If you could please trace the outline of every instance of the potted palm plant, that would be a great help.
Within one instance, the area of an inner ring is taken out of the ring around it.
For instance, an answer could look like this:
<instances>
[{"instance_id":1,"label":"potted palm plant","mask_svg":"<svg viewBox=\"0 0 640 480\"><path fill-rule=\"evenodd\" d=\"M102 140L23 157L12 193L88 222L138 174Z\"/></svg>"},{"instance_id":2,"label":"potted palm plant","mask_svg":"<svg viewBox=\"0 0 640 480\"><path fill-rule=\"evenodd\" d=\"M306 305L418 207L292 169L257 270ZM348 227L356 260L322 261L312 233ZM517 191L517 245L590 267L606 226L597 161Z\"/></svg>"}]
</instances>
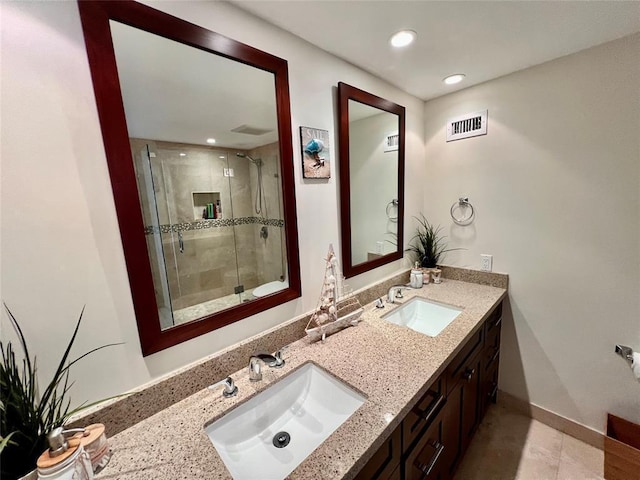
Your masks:
<instances>
[{"instance_id":1,"label":"potted palm plant","mask_svg":"<svg viewBox=\"0 0 640 480\"><path fill-rule=\"evenodd\" d=\"M36 460L47 449L46 435L54 428L62 426L73 414L98 402L71 409L68 394L71 387L69 380L69 371L71 366L88 355L103 348L118 344L110 344L95 348L73 360L69 361L70 351L75 340L82 318L81 313L69 342L51 380L40 394L38 383L36 358L31 358L23 332L14 316L5 304L10 321L16 332L24 357L22 362L16 361L16 353L10 341L5 344L0 340L0 348L2 357L0 367L0 466L2 479L17 479L36 469Z\"/></svg>"},{"instance_id":2,"label":"potted palm plant","mask_svg":"<svg viewBox=\"0 0 640 480\"><path fill-rule=\"evenodd\" d=\"M433 226L422 214L418 217L414 217L418 222L418 227L416 233L412 239L408 250L413 253L415 262L427 273L430 269L434 269L441 261L447 252L458 250L462 248L447 248L447 243L443 240L447 237L441 235L442 226Z\"/></svg>"}]
</instances>

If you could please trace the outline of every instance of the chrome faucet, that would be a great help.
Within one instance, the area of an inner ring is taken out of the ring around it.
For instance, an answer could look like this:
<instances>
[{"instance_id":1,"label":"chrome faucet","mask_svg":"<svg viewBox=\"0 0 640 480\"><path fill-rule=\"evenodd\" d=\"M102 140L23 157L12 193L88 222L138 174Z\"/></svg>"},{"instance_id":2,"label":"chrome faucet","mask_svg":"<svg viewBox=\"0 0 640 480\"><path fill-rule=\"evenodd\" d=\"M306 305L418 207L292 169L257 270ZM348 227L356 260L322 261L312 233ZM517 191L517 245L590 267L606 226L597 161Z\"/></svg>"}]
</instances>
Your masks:
<instances>
[{"instance_id":1,"label":"chrome faucet","mask_svg":"<svg viewBox=\"0 0 640 480\"><path fill-rule=\"evenodd\" d=\"M287 346L283 346L283 347L276 351L274 355L276 359L276 360L273 364L269 364L271 368L281 368L285 365L285 361L283 357L283 353L287 348Z\"/></svg>"},{"instance_id":2,"label":"chrome faucet","mask_svg":"<svg viewBox=\"0 0 640 480\"><path fill-rule=\"evenodd\" d=\"M223 385L224 389L222 393L223 397L228 398L236 395L238 391L238 387L235 384L232 378L230 376L226 378L209 386L209 390L214 390L219 387Z\"/></svg>"},{"instance_id":3,"label":"chrome faucet","mask_svg":"<svg viewBox=\"0 0 640 480\"><path fill-rule=\"evenodd\" d=\"M249 377L250 381L255 382L262 380L262 363L266 364L273 368L277 366L278 362L278 358L272 355L264 353L259 353L251 356L249 360ZM280 359L282 361L282 365L284 364L284 360Z\"/></svg>"},{"instance_id":4,"label":"chrome faucet","mask_svg":"<svg viewBox=\"0 0 640 480\"><path fill-rule=\"evenodd\" d=\"M387 296L387 302L390 303L395 303L396 298L400 299L403 298L402 291L411 288L410 286L404 285L396 285L389 288Z\"/></svg>"}]
</instances>

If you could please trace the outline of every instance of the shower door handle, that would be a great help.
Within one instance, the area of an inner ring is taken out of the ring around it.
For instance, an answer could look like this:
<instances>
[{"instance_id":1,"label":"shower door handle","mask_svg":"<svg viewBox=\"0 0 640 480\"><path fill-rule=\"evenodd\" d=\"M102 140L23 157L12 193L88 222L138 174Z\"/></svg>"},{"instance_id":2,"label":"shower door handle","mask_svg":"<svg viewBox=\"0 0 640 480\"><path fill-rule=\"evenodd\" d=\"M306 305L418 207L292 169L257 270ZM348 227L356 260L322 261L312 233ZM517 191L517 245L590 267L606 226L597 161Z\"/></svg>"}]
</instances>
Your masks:
<instances>
[{"instance_id":1,"label":"shower door handle","mask_svg":"<svg viewBox=\"0 0 640 480\"><path fill-rule=\"evenodd\" d=\"M184 245L183 236L181 231L178 232L178 237L179 249L180 253L184 253Z\"/></svg>"}]
</instances>

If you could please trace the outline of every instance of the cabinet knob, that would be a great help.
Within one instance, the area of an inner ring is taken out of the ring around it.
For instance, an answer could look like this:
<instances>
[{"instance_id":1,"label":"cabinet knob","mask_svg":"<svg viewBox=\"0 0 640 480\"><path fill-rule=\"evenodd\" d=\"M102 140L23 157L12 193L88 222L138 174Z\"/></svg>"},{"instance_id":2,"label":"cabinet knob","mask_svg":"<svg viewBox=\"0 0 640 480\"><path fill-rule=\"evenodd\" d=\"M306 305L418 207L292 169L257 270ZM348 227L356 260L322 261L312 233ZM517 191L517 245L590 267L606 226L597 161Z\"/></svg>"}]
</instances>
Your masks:
<instances>
[{"instance_id":1,"label":"cabinet knob","mask_svg":"<svg viewBox=\"0 0 640 480\"><path fill-rule=\"evenodd\" d=\"M470 382L472 378L475 373L475 369L470 369L468 368L463 372L462 377L463 379L469 382Z\"/></svg>"}]
</instances>

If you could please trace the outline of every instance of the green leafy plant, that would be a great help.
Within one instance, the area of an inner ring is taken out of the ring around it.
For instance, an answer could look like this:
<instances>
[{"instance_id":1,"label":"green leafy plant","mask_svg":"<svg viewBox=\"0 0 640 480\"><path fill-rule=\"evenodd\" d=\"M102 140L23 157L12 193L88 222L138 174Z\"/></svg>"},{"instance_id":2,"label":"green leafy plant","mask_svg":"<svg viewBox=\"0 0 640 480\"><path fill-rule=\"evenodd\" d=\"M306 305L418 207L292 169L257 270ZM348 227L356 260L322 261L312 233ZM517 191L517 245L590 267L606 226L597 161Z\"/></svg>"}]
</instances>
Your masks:
<instances>
[{"instance_id":1,"label":"green leafy plant","mask_svg":"<svg viewBox=\"0 0 640 480\"><path fill-rule=\"evenodd\" d=\"M407 250L413 253L415 259L422 268L435 268L438 263L442 260L447 252L458 250L462 250L462 248L454 248L448 249L445 240L446 236L441 236L442 227L431 225L422 213L419 218L415 217L419 224L416 233L412 239L412 243Z\"/></svg>"},{"instance_id":2,"label":"green leafy plant","mask_svg":"<svg viewBox=\"0 0 640 480\"><path fill-rule=\"evenodd\" d=\"M24 356L21 364L16 361L16 353L11 342L4 343L0 341L2 360L0 367L0 444L1 475L3 479L17 478L35 469L37 457L47 448L46 435L54 428L61 426L74 414L83 409L101 402L95 402L89 405L84 404L77 408L70 409L69 391L73 383L69 383L69 368L83 358L101 349L118 344L110 344L95 348L69 362L69 356L83 316L84 308L81 313L69 342L51 380L40 396L38 385L36 357L31 358L23 332L11 311L4 305L10 320L17 334Z\"/></svg>"}]
</instances>

